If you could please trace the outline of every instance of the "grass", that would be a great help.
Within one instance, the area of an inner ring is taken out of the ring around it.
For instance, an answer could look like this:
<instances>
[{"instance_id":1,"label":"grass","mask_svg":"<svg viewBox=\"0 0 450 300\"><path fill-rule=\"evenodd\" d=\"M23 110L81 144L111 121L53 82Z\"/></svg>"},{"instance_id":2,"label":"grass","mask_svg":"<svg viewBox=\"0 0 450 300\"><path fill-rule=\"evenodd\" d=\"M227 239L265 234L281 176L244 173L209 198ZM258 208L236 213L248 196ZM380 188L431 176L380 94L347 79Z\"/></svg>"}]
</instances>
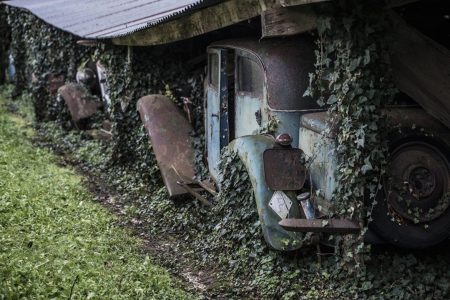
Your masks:
<instances>
[{"instance_id":1,"label":"grass","mask_svg":"<svg viewBox=\"0 0 450 300\"><path fill-rule=\"evenodd\" d=\"M194 298L182 290L164 269L154 265L151 259L143 253L139 240L130 236L127 230L116 225L117 218L99 204L94 202L93 197L82 185L81 178L71 170L57 166L55 157L46 150L33 147L28 138L33 135L33 131L26 128L26 122L5 112L4 99L0 99L0 299L189 299Z\"/></svg>"}]
</instances>

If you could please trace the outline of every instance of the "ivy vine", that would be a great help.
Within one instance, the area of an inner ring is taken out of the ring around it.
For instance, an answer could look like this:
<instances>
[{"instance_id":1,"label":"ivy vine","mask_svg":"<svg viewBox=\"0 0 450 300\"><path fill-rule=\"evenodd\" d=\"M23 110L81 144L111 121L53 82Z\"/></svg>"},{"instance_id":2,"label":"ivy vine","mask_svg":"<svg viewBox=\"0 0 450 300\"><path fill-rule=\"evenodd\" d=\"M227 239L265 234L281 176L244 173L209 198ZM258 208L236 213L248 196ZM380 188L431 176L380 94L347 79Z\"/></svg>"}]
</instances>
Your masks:
<instances>
[{"instance_id":1,"label":"ivy vine","mask_svg":"<svg viewBox=\"0 0 450 300\"><path fill-rule=\"evenodd\" d=\"M174 202L168 199L152 149L136 110L136 102L142 96L154 93L166 94L181 108L186 97L193 103L193 118L197 166L203 161L203 89L204 63L196 68L188 68L186 62L188 58L170 48L135 48L130 56L127 48L100 43L96 48L79 48L72 37L43 23L27 13L8 7L8 18L12 28L12 49L20 73L16 83L16 90L29 89L28 82L34 72L40 76L46 72L62 70L70 81L74 81L77 65L92 55L103 63L107 70L112 102L109 117L113 125L114 137L111 145L94 141L82 132L64 130L55 122L40 123L39 142L73 158L80 167L117 193L111 200L122 204L128 217L133 221L145 222L147 231L151 236L175 239L174 250L186 256L183 261L165 259L162 263L179 272L183 267L214 270L218 275L212 293L230 298L297 299L403 299L432 297L445 299L449 294L448 256L439 253L432 257L422 257L414 255L372 254L372 261L366 262L366 271L354 277L336 266L333 254L323 253L322 263L318 265L314 250L307 248L295 253L281 254L268 248L262 237L247 172L235 153L224 151L220 170L224 179L223 188L212 211L205 210L194 201ZM337 139L341 188L337 192L336 214L364 219L379 187L379 179L386 167L387 156L383 136L383 118L379 112L395 93L391 85L384 38L385 28L382 8L372 2L361 2L346 0L333 5L331 9L326 8L320 20L316 72L312 75L311 92L330 107L330 122L339 128ZM49 110L61 111L63 107L51 107L55 100L42 90L34 91L34 106L43 113L43 122L52 119ZM364 249L359 238L346 244L342 262L355 261L361 266L362 262L357 258ZM276 124L275 118L266 131L272 131ZM33 87L44 86L45 81L38 81ZM370 187L367 196L363 187ZM36 24L38 30L30 29ZM186 259L189 265L182 264Z\"/></svg>"},{"instance_id":2,"label":"ivy vine","mask_svg":"<svg viewBox=\"0 0 450 300\"><path fill-rule=\"evenodd\" d=\"M367 229L367 222L371 221L370 214L372 205L376 205L376 196L382 186L381 178L385 175L388 161L388 150L385 137L385 121L381 110L392 101L396 93L391 77L388 48L386 37L389 29L389 23L384 7L377 1L360 1L345 0L336 2L329 11L324 11L319 19L315 71L311 76L311 86L307 93L316 97L319 104L328 108L328 128L324 134L331 137L335 132L335 154L339 160L336 174L337 188L334 194L334 212L340 216L359 220L363 229L358 239L346 238L343 256L343 263L353 261L357 268L363 266L362 256L367 249L363 244L362 238Z\"/></svg>"}]
</instances>

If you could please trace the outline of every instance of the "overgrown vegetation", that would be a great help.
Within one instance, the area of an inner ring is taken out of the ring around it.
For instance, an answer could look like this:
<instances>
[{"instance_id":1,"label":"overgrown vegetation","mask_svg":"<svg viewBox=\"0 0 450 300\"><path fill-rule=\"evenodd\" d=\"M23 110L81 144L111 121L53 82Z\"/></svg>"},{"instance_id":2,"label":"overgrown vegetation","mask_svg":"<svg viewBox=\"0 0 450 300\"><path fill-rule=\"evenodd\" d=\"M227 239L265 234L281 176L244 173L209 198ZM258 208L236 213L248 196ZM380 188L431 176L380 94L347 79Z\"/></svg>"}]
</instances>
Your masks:
<instances>
[{"instance_id":1,"label":"overgrown vegetation","mask_svg":"<svg viewBox=\"0 0 450 300\"><path fill-rule=\"evenodd\" d=\"M6 11L4 6L0 6L0 42L1 40L0 49L0 85L5 84L6 80L6 74L5 70L7 69L8 63L8 53L10 42L10 38L11 32L7 22L7 16Z\"/></svg>"},{"instance_id":2,"label":"overgrown vegetation","mask_svg":"<svg viewBox=\"0 0 450 300\"><path fill-rule=\"evenodd\" d=\"M275 298L294 299L421 299L446 298L450 293L450 273L445 267L450 261L446 248L432 250L428 253L411 253L390 248L373 250L363 272L351 276L337 264L333 250L323 248L320 265L314 248L307 248L295 253L285 254L273 251L268 248L260 232L253 196L249 191L250 184L245 169L234 153L224 153L222 164L222 175L228 180L213 210L205 210L194 201L176 202L169 200L165 188L161 185L154 185L139 171L108 164L108 146L93 140L82 133L72 132L68 134L51 122L41 126L39 138L41 145L50 146L58 152L70 157L89 174L95 174L102 184L108 184L110 189L119 195L115 201L123 206L130 220L137 219L141 221L144 231L170 245L173 252L180 255L164 253L160 257L161 263L179 273L189 270L193 272L203 271L208 282L207 297L234 297L271 299ZM84 155L88 152L96 155Z\"/></svg>"},{"instance_id":3,"label":"overgrown vegetation","mask_svg":"<svg viewBox=\"0 0 450 300\"><path fill-rule=\"evenodd\" d=\"M93 197L83 186L82 179L71 170L57 166L55 157L46 150L34 147L28 139L35 133L27 127L23 119L6 115L1 98L0 101L0 299L79 299L188 299L192 297L178 288L166 271L154 265L151 259L143 253L140 242L131 236L128 231L115 225L117 218L100 205L93 202Z\"/></svg>"},{"instance_id":4,"label":"overgrown vegetation","mask_svg":"<svg viewBox=\"0 0 450 300\"><path fill-rule=\"evenodd\" d=\"M33 15L15 8L7 7L8 13L8 22L11 29L11 42L10 51L14 59L16 67L16 75L14 81L15 90L13 94L15 96L19 95L24 91L28 91L32 96L36 114L36 119L39 121L54 120L58 119L60 113L57 101L50 101L55 99L55 93L51 94L48 88L48 75L53 73L62 75L67 79L75 78L75 76L78 66L89 57L91 49L76 45L76 37L48 25L37 18Z\"/></svg>"},{"instance_id":5,"label":"overgrown vegetation","mask_svg":"<svg viewBox=\"0 0 450 300\"><path fill-rule=\"evenodd\" d=\"M334 210L337 215L359 220L363 229L358 239L348 238L344 240L342 263L352 262L358 268L363 267L365 247L363 241L363 237L367 229L367 220L370 220L371 207L376 204L376 197L382 186L382 178L386 175L387 153L385 119L382 115L382 109L391 103L396 92L392 82L387 41L389 22L384 6L375 1L362 2L346 0L333 5L330 11L324 11L318 21L318 34L316 56L316 71L311 77L311 86L307 93L317 98L320 105L327 106L329 128L323 134L331 137L335 131L335 149L338 162L338 172L336 173L337 189L334 193Z\"/></svg>"},{"instance_id":6,"label":"overgrown vegetation","mask_svg":"<svg viewBox=\"0 0 450 300\"><path fill-rule=\"evenodd\" d=\"M234 153L225 152L222 158L223 189L212 209L208 211L192 200L175 202L168 199L153 153L135 108L137 100L146 94L159 93L165 94L181 107L184 96L194 103L194 125L197 151L196 162L201 166L203 146L202 116L203 62L194 67L186 62L191 58L169 48L136 49L128 53L127 49L108 45L98 45L94 56L107 67L112 102L109 117L113 124L114 137L111 145L92 140L88 134L76 131L64 131L58 123L50 122L36 124L39 128L38 145L50 147L75 163L118 196L115 201L124 207L130 220L138 219L150 235L161 239L180 255L163 254L160 259L166 265L180 273L187 270L210 272L213 278L208 287L207 296L263 298L306 299L380 299L427 299L448 297L450 275L446 267L450 259L446 252L436 250L429 255L388 250L371 253L371 259L365 263L365 269L349 276L348 270L341 269L341 262L353 261L353 255L365 250L359 240L349 240L343 259L336 262L334 251L323 247L319 264L315 248L306 248L296 253L284 254L270 250L262 239L247 172ZM388 81L379 81L385 74L383 40L384 28L376 17L378 9L368 12L368 18L361 18L367 11L354 1L344 1L345 6L337 6L321 22L317 72L313 82L335 114L345 116L334 120L344 129L338 138L342 145L339 152L345 189L338 191L341 200L338 213L361 217L366 207L361 186L369 184L375 192L378 185L369 178L378 178L384 167L384 147L379 140L380 109L392 94ZM353 36L349 31L356 28L359 34ZM204 169L199 168L199 177L205 176ZM50 104L54 98L45 98ZM62 52L64 57L73 54ZM34 48L37 55L41 48ZM353 167L359 170L351 173Z\"/></svg>"}]
</instances>

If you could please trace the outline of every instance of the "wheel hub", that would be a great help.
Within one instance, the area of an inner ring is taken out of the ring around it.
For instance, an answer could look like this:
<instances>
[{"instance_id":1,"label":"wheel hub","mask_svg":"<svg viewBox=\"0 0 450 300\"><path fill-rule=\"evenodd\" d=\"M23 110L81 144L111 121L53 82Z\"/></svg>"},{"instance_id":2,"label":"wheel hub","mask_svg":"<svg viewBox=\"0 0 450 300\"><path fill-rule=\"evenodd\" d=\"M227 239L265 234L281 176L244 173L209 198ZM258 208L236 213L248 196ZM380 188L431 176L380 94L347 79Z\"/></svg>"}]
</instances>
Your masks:
<instances>
[{"instance_id":1,"label":"wheel hub","mask_svg":"<svg viewBox=\"0 0 450 300\"><path fill-rule=\"evenodd\" d=\"M418 200L423 199L431 195L435 191L436 187L436 177L434 173L430 170L424 167L415 167L409 175L409 187L411 194L415 196Z\"/></svg>"},{"instance_id":2,"label":"wheel hub","mask_svg":"<svg viewBox=\"0 0 450 300\"><path fill-rule=\"evenodd\" d=\"M409 143L398 148L392 153L390 169L390 181L386 188L386 193L388 196L388 202L394 213L399 216L414 223L419 223L428 222L441 216L444 211L449 207L449 199L445 198L450 183L448 161L441 155L439 151L432 146L424 143Z\"/></svg>"}]
</instances>

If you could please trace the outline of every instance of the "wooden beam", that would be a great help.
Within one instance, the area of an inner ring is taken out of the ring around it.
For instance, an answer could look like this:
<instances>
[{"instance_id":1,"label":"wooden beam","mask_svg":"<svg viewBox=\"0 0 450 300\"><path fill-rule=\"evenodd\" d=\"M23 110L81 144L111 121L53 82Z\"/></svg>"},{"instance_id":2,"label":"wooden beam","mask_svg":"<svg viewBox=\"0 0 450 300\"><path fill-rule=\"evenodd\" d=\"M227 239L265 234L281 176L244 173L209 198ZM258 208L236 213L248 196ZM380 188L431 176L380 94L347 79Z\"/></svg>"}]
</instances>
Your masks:
<instances>
[{"instance_id":1,"label":"wooden beam","mask_svg":"<svg viewBox=\"0 0 450 300\"><path fill-rule=\"evenodd\" d=\"M276 0L229 0L182 17L178 19L165 23L122 37L112 39L113 44L119 45L140 46L147 46L163 44L182 40L190 38L247 20L260 15L265 10L279 7L279 2Z\"/></svg>"},{"instance_id":2,"label":"wooden beam","mask_svg":"<svg viewBox=\"0 0 450 300\"><path fill-rule=\"evenodd\" d=\"M397 88L421 105L423 109L436 118L450 129L450 87L449 83L450 65L450 51L445 47L420 32L408 24L398 14L392 14L392 18L394 22L390 38L391 62L394 78Z\"/></svg>"},{"instance_id":3,"label":"wooden beam","mask_svg":"<svg viewBox=\"0 0 450 300\"><path fill-rule=\"evenodd\" d=\"M297 34L316 29L317 27L317 16L313 9L313 5L308 5L321 2L330 2L335 0L279 0L281 6L270 10L264 11L262 15L262 33L263 37L271 37L291 35ZM389 0L387 7L389 8L393 8L405 5L419 1L420 0Z\"/></svg>"},{"instance_id":4,"label":"wooden beam","mask_svg":"<svg viewBox=\"0 0 450 300\"><path fill-rule=\"evenodd\" d=\"M393 8L405 5L419 1L420 0L390 0L388 6L388 7Z\"/></svg>"},{"instance_id":5,"label":"wooden beam","mask_svg":"<svg viewBox=\"0 0 450 300\"><path fill-rule=\"evenodd\" d=\"M280 7L265 11L262 14L262 37L267 37L286 36L298 34L317 28L317 17L311 6L307 5L305 6L289 7Z\"/></svg>"},{"instance_id":6,"label":"wooden beam","mask_svg":"<svg viewBox=\"0 0 450 300\"><path fill-rule=\"evenodd\" d=\"M281 6L286 7L302 5L310 4L328 1L334 1L332 0L279 0L281 5ZM420 1L418 0L390 0L387 6L392 8L401 6L415 2Z\"/></svg>"},{"instance_id":7,"label":"wooden beam","mask_svg":"<svg viewBox=\"0 0 450 300\"><path fill-rule=\"evenodd\" d=\"M281 6L286 7L293 6L310 4L322 2L329 1L331 0L280 0L280 2Z\"/></svg>"},{"instance_id":8,"label":"wooden beam","mask_svg":"<svg viewBox=\"0 0 450 300\"><path fill-rule=\"evenodd\" d=\"M157 25L137 32L129 35L112 39L113 44L119 45L136 46L147 46L165 44L198 36L216 30L262 15L263 29L262 35L265 37L292 35L315 29L317 27L316 20L316 16L310 4L322 2L329 2L334 0L228 0L218 4L168 22ZM417 1L419 0L391 0L390 7L398 6Z\"/></svg>"}]
</instances>

